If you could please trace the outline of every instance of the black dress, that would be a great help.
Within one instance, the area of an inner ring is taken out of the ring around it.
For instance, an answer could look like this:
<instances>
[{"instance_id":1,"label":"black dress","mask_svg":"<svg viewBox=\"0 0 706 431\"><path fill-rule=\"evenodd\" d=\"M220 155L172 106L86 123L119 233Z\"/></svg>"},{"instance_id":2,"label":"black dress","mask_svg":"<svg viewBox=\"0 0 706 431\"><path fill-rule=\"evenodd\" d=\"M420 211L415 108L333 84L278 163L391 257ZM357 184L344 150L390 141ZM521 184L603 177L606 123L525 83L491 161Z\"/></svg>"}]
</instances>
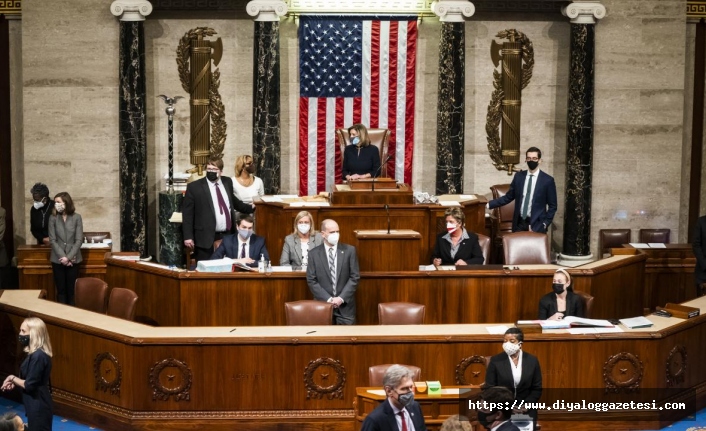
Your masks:
<instances>
[{"instance_id":1,"label":"black dress","mask_svg":"<svg viewBox=\"0 0 706 431\"><path fill-rule=\"evenodd\" d=\"M23 402L28 420L29 429L33 431L52 431L53 412L52 401L50 390L50 376L52 365L51 358L43 350L39 349L27 356L20 366L20 378L25 380L25 387L22 394Z\"/></svg>"},{"instance_id":2,"label":"black dress","mask_svg":"<svg viewBox=\"0 0 706 431\"><path fill-rule=\"evenodd\" d=\"M359 175L369 174L373 177L379 176L381 164L379 150L375 145L369 145L365 147L360 147L360 152L357 145L348 145L344 151L343 160L342 177L344 181L348 175L358 174Z\"/></svg>"},{"instance_id":3,"label":"black dress","mask_svg":"<svg viewBox=\"0 0 706 431\"><path fill-rule=\"evenodd\" d=\"M555 292L550 292L542 297L539 302L538 319L545 320L552 316L558 312L557 298ZM582 299L572 291L568 289L565 303L566 309L564 312L564 317L572 316L581 317L585 317Z\"/></svg>"}]
</instances>

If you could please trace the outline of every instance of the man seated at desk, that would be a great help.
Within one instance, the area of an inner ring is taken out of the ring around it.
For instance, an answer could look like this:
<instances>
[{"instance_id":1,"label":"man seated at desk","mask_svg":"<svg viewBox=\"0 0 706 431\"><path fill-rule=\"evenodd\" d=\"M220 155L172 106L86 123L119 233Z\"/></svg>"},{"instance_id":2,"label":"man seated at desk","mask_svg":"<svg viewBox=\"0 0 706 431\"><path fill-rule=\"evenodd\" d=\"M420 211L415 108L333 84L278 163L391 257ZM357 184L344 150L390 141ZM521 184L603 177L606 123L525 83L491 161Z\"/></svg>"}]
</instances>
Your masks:
<instances>
[{"instance_id":1,"label":"man seated at desk","mask_svg":"<svg viewBox=\"0 0 706 431\"><path fill-rule=\"evenodd\" d=\"M414 383L412 379L413 375L412 371L402 365L392 365L387 370L383 378L383 384L387 399L378 405L365 419L362 425L361 431L427 431L420 405L414 399Z\"/></svg>"},{"instance_id":2,"label":"man seated at desk","mask_svg":"<svg viewBox=\"0 0 706 431\"><path fill-rule=\"evenodd\" d=\"M464 226L465 222L465 216L462 210L456 206L445 210L445 215L447 232L438 235L434 249L432 253L433 265L437 266L444 265L483 265L484 259L477 235L471 232L467 232Z\"/></svg>"},{"instance_id":3,"label":"man seated at desk","mask_svg":"<svg viewBox=\"0 0 706 431\"><path fill-rule=\"evenodd\" d=\"M269 255L266 247L264 238L253 233L253 225L254 221L251 215L244 214L238 219L237 230L238 234L224 236L221 243L211 257L211 259L220 259L224 257L228 257L235 260L236 263L241 263L253 267L257 267L257 261L263 256L265 261L269 261Z\"/></svg>"}]
</instances>

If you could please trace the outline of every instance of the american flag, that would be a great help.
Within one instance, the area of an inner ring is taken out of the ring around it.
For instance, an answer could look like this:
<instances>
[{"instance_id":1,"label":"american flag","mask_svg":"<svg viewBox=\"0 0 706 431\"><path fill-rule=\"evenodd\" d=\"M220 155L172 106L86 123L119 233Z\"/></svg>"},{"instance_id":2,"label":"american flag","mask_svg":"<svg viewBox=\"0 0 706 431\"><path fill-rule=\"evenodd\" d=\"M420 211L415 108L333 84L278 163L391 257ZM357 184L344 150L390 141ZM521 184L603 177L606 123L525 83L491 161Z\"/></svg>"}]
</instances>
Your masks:
<instances>
[{"instance_id":1,"label":"american flag","mask_svg":"<svg viewBox=\"0 0 706 431\"><path fill-rule=\"evenodd\" d=\"M392 156L387 167L388 176L411 185L414 139L415 72L417 29L416 17L375 18L304 16L300 18L299 37L300 98L299 115L299 166L301 195L314 195L321 191L330 191L335 183L341 183L341 153L334 134L337 128L346 128L360 122L370 128L386 128L391 130L388 154Z\"/></svg>"}]
</instances>

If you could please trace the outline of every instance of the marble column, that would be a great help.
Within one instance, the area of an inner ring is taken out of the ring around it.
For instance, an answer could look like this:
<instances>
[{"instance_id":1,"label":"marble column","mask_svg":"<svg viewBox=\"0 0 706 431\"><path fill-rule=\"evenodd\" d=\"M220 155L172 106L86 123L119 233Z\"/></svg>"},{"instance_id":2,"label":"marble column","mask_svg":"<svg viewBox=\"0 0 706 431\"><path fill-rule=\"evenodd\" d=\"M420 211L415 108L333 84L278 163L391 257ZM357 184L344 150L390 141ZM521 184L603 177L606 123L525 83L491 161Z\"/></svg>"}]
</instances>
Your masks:
<instances>
[{"instance_id":1,"label":"marble column","mask_svg":"<svg viewBox=\"0 0 706 431\"><path fill-rule=\"evenodd\" d=\"M475 11L473 4L464 0L440 0L432 3L431 10L439 17L442 24L440 41L437 116L437 165L435 194L458 194L463 193L464 146L465 91L465 26L464 17L471 17Z\"/></svg>"},{"instance_id":2,"label":"marble column","mask_svg":"<svg viewBox=\"0 0 706 431\"><path fill-rule=\"evenodd\" d=\"M147 148L146 127L147 123L145 98L146 92L144 29L144 18L152 12L152 6L147 0L116 0L110 5L111 13L120 19L119 84L119 141L120 163L119 167L121 247L121 251L138 251L143 258L148 256L147 243Z\"/></svg>"},{"instance_id":3,"label":"marble column","mask_svg":"<svg viewBox=\"0 0 706 431\"><path fill-rule=\"evenodd\" d=\"M567 123L566 178L563 247L559 260L564 264L578 263L592 259L590 248L590 233L592 182L593 133L594 111L594 86L595 28L596 20L605 17L606 8L598 2L574 2L562 9L562 13L571 19L571 40L568 107Z\"/></svg>"},{"instance_id":4,"label":"marble column","mask_svg":"<svg viewBox=\"0 0 706 431\"><path fill-rule=\"evenodd\" d=\"M287 13L287 6L283 0L253 0L248 3L246 9L249 15L255 17L254 46L253 137L253 157L256 164L256 173L263 181L266 194L280 194L281 184L280 73L279 26L279 18Z\"/></svg>"}]
</instances>

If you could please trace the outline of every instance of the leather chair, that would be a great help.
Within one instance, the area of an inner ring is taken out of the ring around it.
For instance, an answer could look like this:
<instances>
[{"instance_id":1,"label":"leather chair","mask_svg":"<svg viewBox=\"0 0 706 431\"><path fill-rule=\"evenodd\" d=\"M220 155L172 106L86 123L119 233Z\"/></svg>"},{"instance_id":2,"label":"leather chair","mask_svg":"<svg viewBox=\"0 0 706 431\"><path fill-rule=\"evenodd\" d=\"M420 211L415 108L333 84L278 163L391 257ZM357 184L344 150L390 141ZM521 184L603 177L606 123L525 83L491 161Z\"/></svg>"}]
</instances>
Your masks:
<instances>
[{"instance_id":1,"label":"leather chair","mask_svg":"<svg viewBox=\"0 0 706 431\"><path fill-rule=\"evenodd\" d=\"M406 302L389 302L387 303L381 303L378 305L379 323L382 325L406 325L423 324L425 315L425 305Z\"/></svg>"},{"instance_id":2,"label":"leather chair","mask_svg":"<svg viewBox=\"0 0 706 431\"><path fill-rule=\"evenodd\" d=\"M383 386L383 379L384 375L388 368L395 364L384 364L380 365L376 365L369 367L369 387L379 387ZM421 381L421 370L419 367L410 365L405 365L399 364L409 369L413 372L413 381Z\"/></svg>"},{"instance_id":3,"label":"leather chair","mask_svg":"<svg viewBox=\"0 0 706 431\"><path fill-rule=\"evenodd\" d=\"M111 235L110 232L84 232L84 237L87 241L89 243L102 243L104 239L111 239Z\"/></svg>"},{"instance_id":4,"label":"leather chair","mask_svg":"<svg viewBox=\"0 0 706 431\"><path fill-rule=\"evenodd\" d=\"M110 293L108 304L107 315L127 320L133 321L135 316L136 304L138 297L136 293L130 289L120 288L113 288Z\"/></svg>"},{"instance_id":5,"label":"leather chair","mask_svg":"<svg viewBox=\"0 0 706 431\"><path fill-rule=\"evenodd\" d=\"M592 314L592 309L594 301L594 297L587 293L582 291L574 291L574 294L578 295L581 299L583 303L584 312L585 318L590 318Z\"/></svg>"},{"instance_id":6,"label":"leather chair","mask_svg":"<svg viewBox=\"0 0 706 431\"><path fill-rule=\"evenodd\" d=\"M547 264L551 263L549 249L549 242L547 234L532 232L516 232L507 234L502 237L505 264L509 265L530 264Z\"/></svg>"},{"instance_id":7,"label":"leather chair","mask_svg":"<svg viewBox=\"0 0 706 431\"><path fill-rule=\"evenodd\" d=\"M504 206L492 209L493 218L491 218L491 223L493 258L493 263L500 263L503 256L503 248L502 238L505 234L512 233L512 222L514 214L515 200ZM493 200L506 195L510 188L510 184L498 184L490 187Z\"/></svg>"},{"instance_id":8,"label":"leather chair","mask_svg":"<svg viewBox=\"0 0 706 431\"><path fill-rule=\"evenodd\" d=\"M371 144L375 146L379 149L381 164L385 159L385 158L388 153L388 146L390 135L390 129L379 129L369 128L367 129ZM350 144L350 137L347 129L336 129L336 134L341 153L341 163L337 175L341 175L343 164L343 157L346 146ZM387 167L384 163L381 168L380 177L387 178Z\"/></svg>"},{"instance_id":9,"label":"leather chair","mask_svg":"<svg viewBox=\"0 0 706 431\"><path fill-rule=\"evenodd\" d=\"M75 303L76 307L95 312L105 314L107 310L108 298L108 286L105 281L94 277L77 278L75 285Z\"/></svg>"},{"instance_id":10,"label":"leather chair","mask_svg":"<svg viewBox=\"0 0 706 431\"><path fill-rule=\"evenodd\" d=\"M332 325L333 313L333 304L321 301L307 300L299 300L301 301L285 302L286 324L289 326L305 326Z\"/></svg>"},{"instance_id":11,"label":"leather chair","mask_svg":"<svg viewBox=\"0 0 706 431\"><path fill-rule=\"evenodd\" d=\"M491 246L491 241L490 237L481 234L477 234L480 247L482 251L482 254L484 258L484 265L487 265L489 261Z\"/></svg>"},{"instance_id":12,"label":"leather chair","mask_svg":"<svg viewBox=\"0 0 706 431\"><path fill-rule=\"evenodd\" d=\"M631 229L601 229L599 232L599 250L601 258L607 255L610 255L610 248L618 248L625 244L631 243Z\"/></svg>"},{"instance_id":13,"label":"leather chair","mask_svg":"<svg viewBox=\"0 0 706 431\"><path fill-rule=\"evenodd\" d=\"M670 242L670 229L639 229L639 235L640 243L665 243L665 244Z\"/></svg>"}]
</instances>

